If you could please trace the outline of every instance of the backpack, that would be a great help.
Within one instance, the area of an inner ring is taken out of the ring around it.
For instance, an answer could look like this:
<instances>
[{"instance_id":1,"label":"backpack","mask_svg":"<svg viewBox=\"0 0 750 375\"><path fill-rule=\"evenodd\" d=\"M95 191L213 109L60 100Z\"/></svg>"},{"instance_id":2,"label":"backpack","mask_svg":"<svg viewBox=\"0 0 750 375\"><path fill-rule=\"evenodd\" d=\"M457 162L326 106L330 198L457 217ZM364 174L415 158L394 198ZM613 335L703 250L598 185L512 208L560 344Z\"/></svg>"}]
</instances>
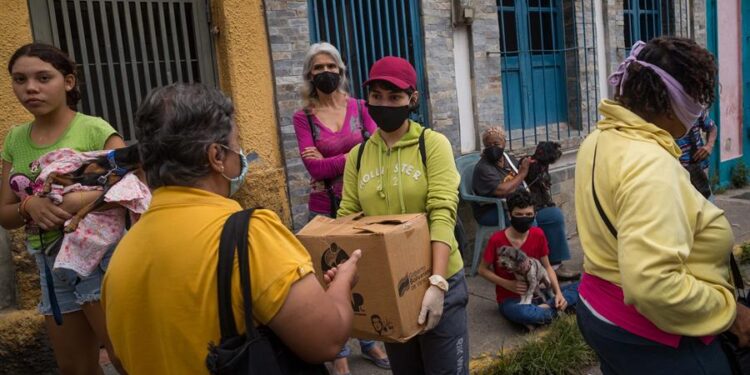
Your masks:
<instances>
[{"instance_id":1,"label":"backpack","mask_svg":"<svg viewBox=\"0 0 750 375\"><path fill-rule=\"evenodd\" d=\"M454 235L458 244L458 250L463 255L467 240L462 222L457 213L456 218L456 223L454 229ZM425 133L427 129L423 128L419 136L418 143L421 161L426 171L427 168L427 159L425 139ZM368 138L365 138L363 142L360 145L356 161L356 170L360 171L362 157Z\"/></svg>"}]
</instances>

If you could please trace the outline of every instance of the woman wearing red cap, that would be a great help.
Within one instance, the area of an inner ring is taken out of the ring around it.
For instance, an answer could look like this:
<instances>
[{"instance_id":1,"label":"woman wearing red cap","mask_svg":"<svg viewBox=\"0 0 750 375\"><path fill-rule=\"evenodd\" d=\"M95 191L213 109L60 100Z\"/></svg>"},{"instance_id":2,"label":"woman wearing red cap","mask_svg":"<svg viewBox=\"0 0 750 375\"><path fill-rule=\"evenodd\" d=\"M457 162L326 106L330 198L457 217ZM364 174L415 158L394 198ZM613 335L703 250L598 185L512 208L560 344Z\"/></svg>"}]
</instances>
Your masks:
<instances>
[{"instance_id":1,"label":"woman wearing red cap","mask_svg":"<svg viewBox=\"0 0 750 375\"><path fill-rule=\"evenodd\" d=\"M432 248L432 275L429 279L430 285L423 299L421 313L415 318L424 328L423 333L405 343L386 343L386 348L394 374L468 373L469 345L468 341L466 308L468 293L463 270L463 262L453 233L457 214L459 175L456 169L450 142L441 133L426 129L407 117L418 107L419 94L416 88L416 71L409 62L401 58L389 56L375 62L370 71L370 79L363 84L368 87L367 108L378 129L369 140L353 148L348 157L344 173L344 187L338 217L360 212L370 216L424 212L428 214Z\"/></svg>"},{"instance_id":2,"label":"woman wearing red cap","mask_svg":"<svg viewBox=\"0 0 750 375\"><path fill-rule=\"evenodd\" d=\"M352 97L347 92L346 68L337 48L325 41L311 45L304 60L303 69L303 85L301 93L306 106L294 114L293 123L302 161L312 178L312 190L309 197L308 206L311 218L317 215L335 217L342 190L342 176L347 154L352 147L360 143L377 129L375 124L368 114L363 101ZM390 365L387 357L375 341L359 340L362 356L379 367L389 369ZM348 357L352 352L346 344L333 363L335 374L349 374Z\"/></svg>"}]
</instances>

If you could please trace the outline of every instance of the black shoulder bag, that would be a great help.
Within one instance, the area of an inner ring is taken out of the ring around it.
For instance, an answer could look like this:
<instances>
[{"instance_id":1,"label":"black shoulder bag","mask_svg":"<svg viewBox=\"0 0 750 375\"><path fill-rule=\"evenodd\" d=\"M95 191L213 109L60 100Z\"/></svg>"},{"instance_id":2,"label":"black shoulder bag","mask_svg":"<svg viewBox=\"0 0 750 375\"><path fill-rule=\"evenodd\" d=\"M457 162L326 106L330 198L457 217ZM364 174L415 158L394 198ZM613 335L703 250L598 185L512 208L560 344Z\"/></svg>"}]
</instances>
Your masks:
<instances>
[{"instance_id":1,"label":"black shoulder bag","mask_svg":"<svg viewBox=\"0 0 750 375\"><path fill-rule=\"evenodd\" d=\"M220 238L217 277L219 312L221 335L220 345L209 343L209 352L206 358L206 365L212 375L237 375L256 374L261 375L294 374L327 375L326 366L306 363L289 350L283 342L266 326L255 327L252 316L251 286L249 268L248 237L250 220L254 209L250 209L233 213L224 225ZM244 318L246 333L240 335L237 330L233 313L231 297L232 292L231 281L235 251L238 255L239 271L244 304Z\"/></svg>"},{"instance_id":2,"label":"black shoulder bag","mask_svg":"<svg viewBox=\"0 0 750 375\"><path fill-rule=\"evenodd\" d=\"M738 347L738 338L729 331L721 333L718 337L727 356L734 375L750 374L750 349ZM592 171L592 192L595 205L601 218L614 238L617 239L618 234L616 229L605 213L601 205L595 190L595 168L598 143L598 138L594 153ZM744 288L744 283L737 263L733 254L730 252L730 267L734 284L738 292L738 298L737 303L748 305L747 296L741 293Z\"/></svg>"}]
</instances>

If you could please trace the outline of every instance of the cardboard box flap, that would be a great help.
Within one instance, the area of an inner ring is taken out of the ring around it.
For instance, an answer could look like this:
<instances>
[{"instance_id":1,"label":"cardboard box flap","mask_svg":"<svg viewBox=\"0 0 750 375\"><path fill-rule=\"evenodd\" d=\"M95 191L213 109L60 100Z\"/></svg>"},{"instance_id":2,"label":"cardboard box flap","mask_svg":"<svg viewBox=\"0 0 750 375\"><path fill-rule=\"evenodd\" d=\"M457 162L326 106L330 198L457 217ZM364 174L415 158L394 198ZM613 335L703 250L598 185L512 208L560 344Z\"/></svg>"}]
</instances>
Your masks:
<instances>
[{"instance_id":1,"label":"cardboard box flap","mask_svg":"<svg viewBox=\"0 0 750 375\"><path fill-rule=\"evenodd\" d=\"M360 233L373 234L383 234L393 232L395 228L397 228L403 225L408 227L408 222L404 223L395 221L388 221L384 222L381 222L362 225L354 225L352 228Z\"/></svg>"},{"instance_id":2,"label":"cardboard box flap","mask_svg":"<svg viewBox=\"0 0 750 375\"><path fill-rule=\"evenodd\" d=\"M340 218L334 219L320 215L315 217L303 228L296 234L299 236L325 236L334 234L339 235L364 234L382 234L391 232L399 226L413 221L416 219L425 215L424 213L397 215L373 216L365 216L361 213L357 213Z\"/></svg>"},{"instance_id":3,"label":"cardboard box flap","mask_svg":"<svg viewBox=\"0 0 750 375\"><path fill-rule=\"evenodd\" d=\"M356 213L348 215L343 217L339 217L335 219L330 220L334 220L338 223L343 223L355 221L365 218L365 214L362 212L358 212L360 213Z\"/></svg>"},{"instance_id":4,"label":"cardboard box flap","mask_svg":"<svg viewBox=\"0 0 750 375\"><path fill-rule=\"evenodd\" d=\"M351 222L363 216L363 214L359 213L340 218L335 219L320 215L316 216L304 227L296 234L299 236L311 236L328 235L334 233L338 233L348 228L350 233L352 228Z\"/></svg>"},{"instance_id":5,"label":"cardboard box flap","mask_svg":"<svg viewBox=\"0 0 750 375\"><path fill-rule=\"evenodd\" d=\"M359 225L375 224L396 225L406 223L411 221L421 216L426 215L425 213L416 213L412 214L394 215L370 216L365 216L357 214L348 216L345 218L352 218L352 221L354 221Z\"/></svg>"},{"instance_id":6,"label":"cardboard box flap","mask_svg":"<svg viewBox=\"0 0 750 375\"><path fill-rule=\"evenodd\" d=\"M408 223L409 223L425 214L418 214L397 215L385 216L380 216L366 217L355 220L353 228L362 232L366 233L381 234L391 232L398 227L404 225L408 228Z\"/></svg>"}]
</instances>

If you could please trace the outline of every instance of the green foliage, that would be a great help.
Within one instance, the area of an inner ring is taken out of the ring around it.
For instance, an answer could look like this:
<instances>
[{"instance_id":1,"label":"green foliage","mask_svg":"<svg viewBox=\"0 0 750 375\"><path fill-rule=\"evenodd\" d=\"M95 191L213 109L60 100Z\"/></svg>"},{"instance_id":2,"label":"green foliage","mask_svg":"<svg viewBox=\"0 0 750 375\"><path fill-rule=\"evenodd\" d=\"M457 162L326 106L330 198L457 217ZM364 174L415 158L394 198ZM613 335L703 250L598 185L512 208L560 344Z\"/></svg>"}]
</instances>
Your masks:
<instances>
[{"instance_id":1,"label":"green foliage","mask_svg":"<svg viewBox=\"0 0 750 375\"><path fill-rule=\"evenodd\" d=\"M740 264L746 264L750 263L750 242L745 242L744 244L738 245L740 249L739 252L738 259L737 259Z\"/></svg>"},{"instance_id":2,"label":"green foliage","mask_svg":"<svg viewBox=\"0 0 750 375\"><path fill-rule=\"evenodd\" d=\"M597 360L595 354L584 341L578 329L574 315L566 315L554 321L543 335L537 336L531 336L527 342L508 353L500 355L497 361L478 372L480 375L566 375L579 374L582 370L595 364Z\"/></svg>"},{"instance_id":3,"label":"green foliage","mask_svg":"<svg viewBox=\"0 0 750 375\"><path fill-rule=\"evenodd\" d=\"M734 188L742 188L747 184L750 171L743 161L741 160L732 168L730 176L731 183Z\"/></svg>"},{"instance_id":4,"label":"green foliage","mask_svg":"<svg viewBox=\"0 0 750 375\"><path fill-rule=\"evenodd\" d=\"M712 189L719 186L719 178L718 174L715 173L710 176L709 182L712 187Z\"/></svg>"},{"instance_id":5,"label":"green foliage","mask_svg":"<svg viewBox=\"0 0 750 375\"><path fill-rule=\"evenodd\" d=\"M722 194L727 191L726 187L720 185L719 177L716 173L712 175L711 176L709 181L713 194L717 195Z\"/></svg>"}]
</instances>

